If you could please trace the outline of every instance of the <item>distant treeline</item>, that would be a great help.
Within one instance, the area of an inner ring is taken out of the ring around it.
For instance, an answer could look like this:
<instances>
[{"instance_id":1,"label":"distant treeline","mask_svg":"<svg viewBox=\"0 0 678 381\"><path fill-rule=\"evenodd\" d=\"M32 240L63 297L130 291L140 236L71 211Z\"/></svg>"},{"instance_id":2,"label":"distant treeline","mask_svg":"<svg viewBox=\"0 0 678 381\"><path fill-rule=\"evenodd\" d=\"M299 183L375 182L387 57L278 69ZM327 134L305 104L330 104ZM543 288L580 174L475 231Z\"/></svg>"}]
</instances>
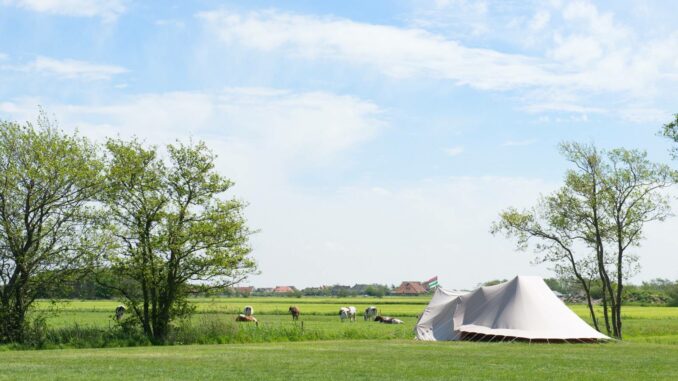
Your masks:
<instances>
[{"instance_id":1,"label":"distant treeline","mask_svg":"<svg viewBox=\"0 0 678 381\"><path fill-rule=\"evenodd\" d=\"M254 297L261 296L297 297L313 296L336 297L353 297L360 296L383 297L389 295L395 287L381 284L357 284L352 286L344 285L336 285L321 287L310 287L287 293L275 293L269 289L255 288L250 290L231 287L208 294L201 294L196 290L196 295L201 296ZM62 283L58 286L38 291L38 299L83 299L87 300L106 299L112 299L116 297L110 288L100 284L102 277L108 277L109 281L103 283L110 284L116 278L113 274L103 271L98 274L99 283L92 274L83 273L74 275L70 280ZM639 305L678 306L678 281L673 281L666 279L655 279L636 285L630 284L625 287L624 303ZM568 301L577 302L579 298L583 304L583 291L577 282L572 280L552 278L548 278L544 280L551 289L561 294ZM597 299L602 298L602 286L594 285L591 290L592 298ZM481 285L492 285L500 283L506 280L490 280Z\"/></svg>"}]
</instances>

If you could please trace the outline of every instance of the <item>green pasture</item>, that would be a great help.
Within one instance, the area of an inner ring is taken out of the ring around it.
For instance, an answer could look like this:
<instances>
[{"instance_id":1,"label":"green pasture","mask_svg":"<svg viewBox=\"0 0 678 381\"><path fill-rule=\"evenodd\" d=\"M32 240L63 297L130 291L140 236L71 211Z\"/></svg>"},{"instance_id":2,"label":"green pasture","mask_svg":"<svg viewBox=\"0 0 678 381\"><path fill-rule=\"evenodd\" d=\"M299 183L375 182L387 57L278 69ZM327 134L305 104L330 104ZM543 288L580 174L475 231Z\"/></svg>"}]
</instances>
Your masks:
<instances>
[{"instance_id":1,"label":"green pasture","mask_svg":"<svg viewBox=\"0 0 678 381\"><path fill-rule=\"evenodd\" d=\"M287 343L181 346L35 351L12 351L0 352L0 380L105 380L130 379L159 380L424 380L655 380L678 380L678 346L639 343L579 344L537 344L448 342L434 343L409 340L354 340Z\"/></svg>"},{"instance_id":2,"label":"green pasture","mask_svg":"<svg viewBox=\"0 0 678 381\"><path fill-rule=\"evenodd\" d=\"M176 345L156 347L115 337L106 339L108 332L116 332L112 317L117 301L87 301L37 302L38 312L47 312L48 326L52 333L51 350L22 351L0 346L0 380L89 380L134 379L157 380L223 380L228 379L269 380L285 379L306 380L410 380L474 380L497 379L512 380L535 379L640 380L678 380L678 308L629 306L623 310L625 341L600 344L550 344L445 342L434 343L413 341L413 327L428 298L253 298L202 298L192 300L198 312L188 321L179 322L174 344L200 343L204 345ZM404 319L404 325L388 325L364 321L360 315L356 322L340 322L337 313L339 306L353 305L360 309L373 304L383 313ZM260 325L234 322L234 318L246 304L253 306ZM293 322L286 311L290 305L297 305L302 311L300 322ZM588 321L588 311L584 305L572 305L573 311ZM115 347L98 349L71 349L81 347ZM119 348L127 345L147 345L133 348Z\"/></svg>"},{"instance_id":3,"label":"green pasture","mask_svg":"<svg viewBox=\"0 0 678 381\"><path fill-rule=\"evenodd\" d=\"M420 314L428 303L431 297L417 297L405 298L401 297L375 298L358 297L354 298L316 298L312 297L300 298L260 297L250 298L196 298L191 300L198 313L221 313L234 314L241 313L244 307L248 305L253 307L256 314L269 315L288 314L288 308L293 305L298 306L304 315L337 315L339 307L346 306L355 306L360 313L368 306L374 305L379 307L380 313L393 316L410 316L415 317ZM101 312L112 313L119 302L104 300L87 301L79 300L63 300L56 303L44 301L37 301L37 309L54 309L67 312Z\"/></svg>"},{"instance_id":4,"label":"green pasture","mask_svg":"<svg viewBox=\"0 0 678 381\"><path fill-rule=\"evenodd\" d=\"M189 323L197 326L232 323L236 315L241 312L245 305L253 306L261 328L276 331L298 329L301 323L293 323L287 311L290 305L297 305L302 313L300 321L305 325L303 335L295 334L295 339L322 339L327 340L344 338L377 339L405 339L414 337L412 331L418 315L422 312L428 302L428 297L404 298L317 298L313 297L295 298L251 297L253 298L201 298L190 300L195 304L197 312ZM678 344L678 308L629 306L623 309L625 339L629 341L655 343ZM48 327L54 329L74 327L88 328L108 328L115 325L112 319L113 311L120 302L112 301L81 301L76 300L55 302L38 301L37 310L48 311ZM395 326L363 321L360 311L371 304L377 306L382 314L400 317L406 324ZM358 308L359 315L356 323L340 322L337 314L339 306L353 305ZM590 320L587 308L583 305L573 305L569 307L586 321ZM260 337L257 341L267 341Z\"/></svg>"}]
</instances>

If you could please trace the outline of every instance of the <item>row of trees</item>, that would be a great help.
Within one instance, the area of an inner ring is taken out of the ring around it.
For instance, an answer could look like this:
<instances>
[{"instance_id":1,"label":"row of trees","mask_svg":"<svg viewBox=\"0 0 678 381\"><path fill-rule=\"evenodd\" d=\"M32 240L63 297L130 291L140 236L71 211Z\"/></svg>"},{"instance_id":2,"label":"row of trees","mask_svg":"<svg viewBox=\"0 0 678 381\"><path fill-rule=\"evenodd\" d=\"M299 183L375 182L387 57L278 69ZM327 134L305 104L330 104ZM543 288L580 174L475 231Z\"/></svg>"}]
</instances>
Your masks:
<instances>
[{"instance_id":1,"label":"row of trees","mask_svg":"<svg viewBox=\"0 0 678 381\"><path fill-rule=\"evenodd\" d=\"M0 342L22 342L28 322L30 308L39 295L62 286L65 281L87 275L125 301L142 330L153 342L162 343L168 336L171 322L192 312L185 299L191 292L228 287L256 270L247 240L251 233L243 215L244 202L223 196L234 184L215 171L215 155L202 143L169 145L161 152L136 140L110 139L101 147L76 134L66 134L42 113L35 124L0 121Z\"/></svg>"},{"instance_id":2,"label":"row of trees","mask_svg":"<svg viewBox=\"0 0 678 381\"><path fill-rule=\"evenodd\" d=\"M665 220L670 214L669 194L665 190L676 182L678 176L668 165L651 162L643 151L620 148L607 151L590 144L564 143L560 146L562 155L571 163L571 169L567 171L563 185L553 193L542 197L534 207L523 210L510 208L500 213L500 219L493 224L491 231L516 238L518 248L524 250L530 247L538 254L536 261L552 263L556 271L561 277L574 279L584 289L591 319L596 329L601 330L603 325L606 333L622 339L622 308L625 282L639 270L638 257L632 253L632 249L639 246L643 238L643 230L648 222ZM591 291L596 284L602 288L602 317L598 316L593 306ZM662 134L678 142L678 114L676 120L664 127Z\"/></svg>"}]
</instances>

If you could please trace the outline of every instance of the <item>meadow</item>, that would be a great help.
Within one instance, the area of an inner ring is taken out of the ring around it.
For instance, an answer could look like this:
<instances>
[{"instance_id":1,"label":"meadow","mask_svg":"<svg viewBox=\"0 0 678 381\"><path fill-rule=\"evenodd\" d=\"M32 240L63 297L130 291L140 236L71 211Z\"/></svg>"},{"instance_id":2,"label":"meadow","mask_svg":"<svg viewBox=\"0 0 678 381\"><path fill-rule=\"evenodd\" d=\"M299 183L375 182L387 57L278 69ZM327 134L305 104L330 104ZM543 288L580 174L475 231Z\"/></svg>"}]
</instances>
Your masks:
<instances>
[{"instance_id":1,"label":"meadow","mask_svg":"<svg viewBox=\"0 0 678 381\"><path fill-rule=\"evenodd\" d=\"M491 379L582 379L597 380L678 379L678 308L628 306L624 311L626 336L624 341L601 344L551 344L446 342L433 343L413 341L413 327L428 298L261 298L204 298L192 300L198 313L189 321L179 322L173 344L203 344L154 347L133 342L134 348L73 349L82 346L119 347L127 344L116 340L98 342L86 336L90 334L116 330L111 313L118 303L114 301L65 301L54 304L42 301L37 305L42 311L52 310L47 321L50 332L66 335L62 343L45 347L55 350L24 351L0 346L0 380L21 379L41 380L64 379L73 380L130 379L162 380L167 379L240 379L259 380L296 379L351 380L374 379L402 380L409 379L441 380L454 379L474 380ZM363 321L361 316L353 323L339 321L337 310L341 305L378 306L383 314L400 317L406 323L402 325L388 325ZM260 325L234 323L234 317L246 305L253 306ZM293 322L287 312L289 305L298 305L302 312L300 322ZM573 311L586 320L589 315L584 305L572 305Z\"/></svg>"},{"instance_id":2,"label":"meadow","mask_svg":"<svg viewBox=\"0 0 678 381\"><path fill-rule=\"evenodd\" d=\"M309 297L297 298L273 297L231 298L197 298L190 301L196 308L196 313L189 322L179 322L184 333L190 331L195 334L202 329L202 337L192 339L196 342L206 343L322 340L351 339L409 339L413 337L412 331L418 317L430 299L425 297L399 297L371 298L366 297L338 298ZM54 302L38 301L38 310L48 311L47 326L54 330L71 330L106 329L114 327L113 312L119 302L104 300L91 301L70 300ZM626 306L623 311L625 341L678 344L678 307L656 307ZM341 322L337 315L338 307L348 305L356 306L359 313L367 306L376 305L382 314L401 318L406 323L402 325L386 325L363 321L362 316L358 316L356 323ZM253 306L260 325L256 330L245 324L236 324L233 319L247 305ZM297 305L302 312L300 323L293 322L287 311L290 305ZM588 311L585 305L570 305L571 309L584 320L589 321ZM183 341L193 342L189 337ZM204 335L212 336L211 340Z\"/></svg>"}]
</instances>

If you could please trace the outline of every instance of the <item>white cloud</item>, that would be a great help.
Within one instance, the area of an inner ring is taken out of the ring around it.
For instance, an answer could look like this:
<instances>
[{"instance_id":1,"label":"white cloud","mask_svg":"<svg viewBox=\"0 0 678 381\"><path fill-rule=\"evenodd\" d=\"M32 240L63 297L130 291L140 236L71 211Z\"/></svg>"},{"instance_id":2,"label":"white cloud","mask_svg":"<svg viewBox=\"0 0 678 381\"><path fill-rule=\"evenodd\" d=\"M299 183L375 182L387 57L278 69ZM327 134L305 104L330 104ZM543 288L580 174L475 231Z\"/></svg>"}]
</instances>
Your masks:
<instances>
[{"instance_id":1,"label":"white cloud","mask_svg":"<svg viewBox=\"0 0 678 381\"><path fill-rule=\"evenodd\" d=\"M299 286L337 283L378 282L394 283L406 279L423 279L438 274L443 285L449 287L471 287L484 280L522 274L551 275L547 269L530 265L531 253L515 253L512 241L487 233L499 211L509 206L526 207L532 205L540 193L546 193L558 186L538 179L482 176L423 179L397 184L360 183L320 189L301 185L294 180L300 172L312 170L334 173L350 158L352 149L374 138L387 124L380 108L369 101L328 93L304 93L267 88L232 88L214 93L179 92L130 96L106 106L55 104L35 99L26 99L0 103L0 119L34 119L37 104L43 104L59 121L64 128L78 127L82 133L100 140L105 136L139 136L156 145L190 138L205 140L218 155L217 170L236 181L233 194L249 202L246 213L251 227L262 230L253 239L254 254L264 272L250 282L259 286L290 283ZM648 275L674 278L673 266L667 266L665 255L655 254L675 245L675 225L666 223L660 233L648 228L648 237L662 237L646 249L639 250Z\"/></svg>"},{"instance_id":2,"label":"white cloud","mask_svg":"<svg viewBox=\"0 0 678 381\"><path fill-rule=\"evenodd\" d=\"M40 56L33 61L17 68L20 70L30 71L70 79L99 80L108 80L117 75L127 72L125 68L119 66L111 65L96 64L84 61L69 59L58 59Z\"/></svg>"},{"instance_id":3,"label":"white cloud","mask_svg":"<svg viewBox=\"0 0 678 381\"><path fill-rule=\"evenodd\" d=\"M41 12L67 16L86 17L100 17L105 21L113 21L126 10L123 0L3 0L2 4L15 6L37 12Z\"/></svg>"},{"instance_id":4,"label":"white cloud","mask_svg":"<svg viewBox=\"0 0 678 381\"><path fill-rule=\"evenodd\" d=\"M210 30L225 44L269 53L275 51L306 60L329 60L370 67L394 78L431 78L448 80L453 84L494 91L516 90L527 105L525 109L531 112L546 113L554 111L576 113L605 112L621 116L621 104L630 100L650 102L670 99L678 82L678 31L668 35L645 37L642 30L634 30L617 21L612 13L600 11L597 7L586 1L576 1L536 10L532 16L516 22L511 33L516 39L541 41L530 50L530 55L517 53L515 48L511 53L485 48L476 48L467 43L425 30L426 25L415 27L402 27L365 23L336 17L305 15L275 11L234 12L219 10L198 14ZM484 16L492 8L502 9L500 2L475 9L466 1L440 1L431 6L451 12L459 10ZM543 96L527 99L519 94L534 95L536 90Z\"/></svg>"},{"instance_id":5,"label":"white cloud","mask_svg":"<svg viewBox=\"0 0 678 381\"><path fill-rule=\"evenodd\" d=\"M648 107L630 106L621 110L621 114L624 119L636 123L653 123L658 125L662 124L671 119L671 113L655 107Z\"/></svg>"},{"instance_id":6,"label":"white cloud","mask_svg":"<svg viewBox=\"0 0 678 381\"><path fill-rule=\"evenodd\" d=\"M336 59L356 64L371 65L388 75L399 78L419 76L448 79L460 85L467 85L478 88L499 90L519 87L552 84L563 80L552 73L540 60L516 54L507 54L488 49L470 48L421 29L407 29L384 25L362 23L331 17L317 17L267 11L240 14L223 11L214 11L198 14L219 37L224 43L240 45L264 51L279 49L285 50L296 56L311 59Z\"/></svg>"},{"instance_id":7,"label":"white cloud","mask_svg":"<svg viewBox=\"0 0 678 381\"><path fill-rule=\"evenodd\" d=\"M462 146L453 146L455 147L446 148L444 151L447 156L451 156L452 157L457 156L463 153L464 151L464 147Z\"/></svg>"},{"instance_id":8,"label":"white cloud","mask_svg":"<svg viewBox=\"0 0 678 381\"><path fill-rule=\"evenodd\" d=\"M584 106L572 103L560 101L550 101L552 102L534 103L524 107L524 110L531 113L540 113L549 111L566 112L576 114L603 113L607 110L599 107L594 107Z\"/></svg>"},{"instance_id":9,"label":"white cloud","mask_svg":"<svg viewBox=\"0 0 678 381\"><path fill-rule=\"evenodd\" d=\"M78 127L83 133L98 139L115 134L126 136L137 135L155 144L172 142L177 138L187 138L191 136L209 137L209 142L219 142L250 147L260 158L268 160L272 163L295 163L299 162L321 164L338 154L370 139L387 124L382 118L382 111L374 103L353 97L323 92L296 92L267 88L229 88L214 93L198 92L175 92L130 96L104 106L96 105L73 105L43 102L39 98L0 103L0 111L19 119L31 119L35 115L36 105L41 104L60 121L62 125Z\"/></svg>"},{"instance_id":10,"label":"white cloud","mask_svg":"<svg viewBox=\"0 0 678 381\"><path fill-rule=\"evenodd\" d=\"M388 187L368 185L341 188L333 192L317 192L292 188L273 196L276 206L271 205L268 211L256 210L267 218L255 243L263 274L252 282L258 285L271 285L275 283L289 283L303 286L335 283L378 282L393 283L409 279L425 279L438 274L444 287L471 287L484 280L520 274L549 275L543 266L536 268L530 264L531 255L513 252L513 243L501 237L493 237L489 232L490 224L497 218L499 211L509 206L528 207L540 193L550 190L552 185L533 179L489 177L456 177L449 178L425 179L411 183ZM260 204L257 209L266 208Z\"/></svg>"},{"instance_id":11,"label":"white cloud","mask_svg":"<svg viewBox=\"0 0 678 381\"><path fill-rule=\"evenodd\" d=\"M544 10L540 10L535 13L529 25L530 29L534 31L541 31L547 26L549 22L551 17L549 12Z\"/></svg>"}]
</instances>

